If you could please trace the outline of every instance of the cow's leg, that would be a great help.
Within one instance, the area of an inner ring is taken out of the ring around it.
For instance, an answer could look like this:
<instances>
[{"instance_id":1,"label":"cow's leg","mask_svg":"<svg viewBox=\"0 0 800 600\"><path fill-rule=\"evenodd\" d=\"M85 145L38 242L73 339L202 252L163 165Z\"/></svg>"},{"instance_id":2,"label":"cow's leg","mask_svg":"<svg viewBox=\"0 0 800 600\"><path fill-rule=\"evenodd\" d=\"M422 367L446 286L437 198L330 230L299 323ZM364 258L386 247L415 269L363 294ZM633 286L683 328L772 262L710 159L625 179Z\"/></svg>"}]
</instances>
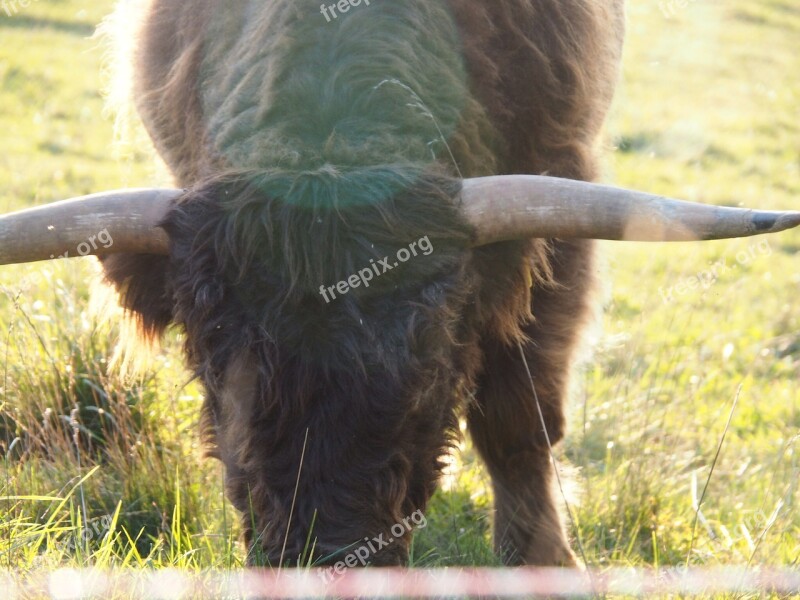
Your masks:
<instances>
[{"instance_id":1,"label":"cow's leg","mask_svg":"<svg viewBox=\"0 0 800 600\"><path fill-rule=\"evenodd\" d=\"M573 565L576 559L570 549L559 509L560 497L556 492L553 468L531 384L517 344L500 341L495 335L483 338L484 366L478 382L477 396L467 413L471 436L491 475L495 496L495 548L506 564ZM590 313L589 302L593 279L591 242L557 242L553 246L553 276L555 285L533 289L532 310L535 320L523 328L530 340L522 345L533 380L551 444L558 442L564 434L564 404L571 364L582 326Z\"/></svg>"}]
</instances>

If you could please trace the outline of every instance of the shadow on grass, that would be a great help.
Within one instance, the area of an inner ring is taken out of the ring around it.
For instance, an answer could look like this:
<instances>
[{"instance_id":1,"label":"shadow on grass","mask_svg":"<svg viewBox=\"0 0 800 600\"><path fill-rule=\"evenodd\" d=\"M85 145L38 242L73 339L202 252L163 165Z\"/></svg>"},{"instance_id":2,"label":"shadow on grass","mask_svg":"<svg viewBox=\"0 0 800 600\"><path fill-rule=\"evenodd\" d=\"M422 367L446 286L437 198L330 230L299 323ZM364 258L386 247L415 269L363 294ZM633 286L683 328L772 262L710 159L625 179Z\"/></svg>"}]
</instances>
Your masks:
<instances>
[{"instance_id":1,"label":"shadow on grass","mask_svg":"<svg viewBox=\"0 0 800 600\"><path fill-rule=\"evenodd\" d=\"M94 34L95 30L95 26L88 23L73 22L57 19L34 17L26 16L21 14L7 15L4 10L0 10L0 28L15 29L50 29L82 37L88 37Z\"/></svg>"},{"instance_id":2,"label":"shadow on grass","mask_svg":"<svg viewBox=\"0 0 800 600\"><path fill-rule=\"evenodd\" d=\"M650 132L642 132L629 136L621 136L615 140L615 144L621 154L632 154L648 152L655 146L657 137L656 135Z\"/></svg>"}]
</instances>

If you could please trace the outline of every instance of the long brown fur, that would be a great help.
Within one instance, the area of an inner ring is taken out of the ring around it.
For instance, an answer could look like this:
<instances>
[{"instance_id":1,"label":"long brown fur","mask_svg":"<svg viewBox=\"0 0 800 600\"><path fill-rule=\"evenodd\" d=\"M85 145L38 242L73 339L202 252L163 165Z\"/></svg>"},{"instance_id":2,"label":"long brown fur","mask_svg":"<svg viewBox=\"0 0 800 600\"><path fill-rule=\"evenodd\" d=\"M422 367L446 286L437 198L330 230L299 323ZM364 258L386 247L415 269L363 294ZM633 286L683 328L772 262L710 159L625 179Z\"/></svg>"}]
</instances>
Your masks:
<instances>
[{"instance_id":1,"label":"long brown fur","mask_svg":"<svg viewBox=\"0 0 800 600\"><path fill-rule=\"evenodd\" d=\"M471 231L458 212L459 178L493 174L532 173L586 180L596 177L595 143L613 93L623 31L622 0L373 0L328 23L315 0L152 0L143 9L136 61L135 102L157 148L187 193L164 223L173 243L170 260L125 256L106 259L108 279L121 290L124 307L138 315L146 333L157 334L172 320L187 330L187 358L207 388L203 436L226 466L228 495L241 512L253 562L300 559L311 530L318 563L334 563L350 545L383 533L428 503L461 412L466 411L470 433L491 474L495 492L495 547L507 564L574 564L552 486L552 466L519 345L523 346L552 443L564 437L564 401L576 347L591 312L595 271L591 241L525 240L469 250ZM427 235L435 248L375 280L373 285L326 303L317 291ZM371 556L372 564L399 564L407 561L409 534Z\"/></svg>"}]
</instances>

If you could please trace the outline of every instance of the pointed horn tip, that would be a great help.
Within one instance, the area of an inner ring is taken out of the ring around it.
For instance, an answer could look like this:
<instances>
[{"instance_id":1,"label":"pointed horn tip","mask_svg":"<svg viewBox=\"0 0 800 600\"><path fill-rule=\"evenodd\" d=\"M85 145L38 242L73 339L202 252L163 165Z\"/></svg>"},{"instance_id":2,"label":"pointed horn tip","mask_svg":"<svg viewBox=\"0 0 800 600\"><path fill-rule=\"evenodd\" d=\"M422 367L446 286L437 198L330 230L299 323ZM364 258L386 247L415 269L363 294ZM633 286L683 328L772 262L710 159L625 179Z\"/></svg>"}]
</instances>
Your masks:
<instances>
[{"instance_id":1,"label":"pointed horn tip","mask_svg":"<svg viewBox=\"0 0 800 600\"><path fill-rule=\"evenodd\" d=\"M774 212L760 212L755 214L753 218L753 222L759 233L767 233L778 232L794 228L800 225L800 211L776 211Z\"/></svg>"}]
</instances>

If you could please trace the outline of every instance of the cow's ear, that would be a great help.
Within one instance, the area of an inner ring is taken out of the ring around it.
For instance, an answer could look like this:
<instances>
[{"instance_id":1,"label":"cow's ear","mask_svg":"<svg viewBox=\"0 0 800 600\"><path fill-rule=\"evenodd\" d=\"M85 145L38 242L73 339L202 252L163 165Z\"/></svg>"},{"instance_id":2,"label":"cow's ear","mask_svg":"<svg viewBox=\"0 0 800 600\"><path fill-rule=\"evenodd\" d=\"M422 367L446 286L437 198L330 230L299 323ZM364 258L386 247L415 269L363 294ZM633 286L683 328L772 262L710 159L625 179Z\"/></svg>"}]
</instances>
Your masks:
<instances>
[{"instance_id":1,"label":"cow's ear","mask_svg":"<svg viewBox=\"0 0 800 600\"><path fill-rule=\"evenodd\" d=\"M169 284L170 258L168 256L137 254L117 254L101 258L105 281L116 293L117 305L123 309L125 322L121 329L121 338L113 362L121 363L123 367L135 366L138 357L148 354L157 344L162 335L173 319L173 304L171 288Z\"/></svg>"}]
</instances>

